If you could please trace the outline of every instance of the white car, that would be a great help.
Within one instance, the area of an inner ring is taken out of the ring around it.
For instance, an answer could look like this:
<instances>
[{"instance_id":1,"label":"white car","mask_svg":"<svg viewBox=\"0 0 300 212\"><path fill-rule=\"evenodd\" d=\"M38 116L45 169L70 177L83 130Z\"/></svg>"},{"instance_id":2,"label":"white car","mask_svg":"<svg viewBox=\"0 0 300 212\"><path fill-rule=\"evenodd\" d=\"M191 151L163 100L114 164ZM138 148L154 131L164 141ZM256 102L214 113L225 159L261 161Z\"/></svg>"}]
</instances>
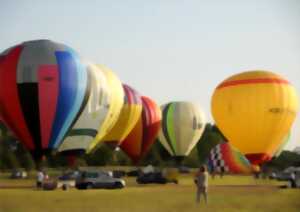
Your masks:
<instances>
[{"instance_id":1,"label":"white car","mask_svg":"<svg viewBox=\"0 0 300 212\"><path fill-rule=\"evenodd\" d=\"M122 179L112 177L112 173L111 172L99 171L81 171L79 174L78 178L76 179L75 186L78 189L83 189L102 188L112 189L117 188L124 188L126 184L124 180Z\"/></svg>"}]
</instances>

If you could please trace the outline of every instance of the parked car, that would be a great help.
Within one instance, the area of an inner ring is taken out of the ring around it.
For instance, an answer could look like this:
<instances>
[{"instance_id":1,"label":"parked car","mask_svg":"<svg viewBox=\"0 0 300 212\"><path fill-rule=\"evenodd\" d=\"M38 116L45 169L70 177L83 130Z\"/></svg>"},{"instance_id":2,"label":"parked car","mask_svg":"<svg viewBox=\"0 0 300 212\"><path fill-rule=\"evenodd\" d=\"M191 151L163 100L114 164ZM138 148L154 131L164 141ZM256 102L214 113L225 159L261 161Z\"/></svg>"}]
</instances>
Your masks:
<instances>
[{"instance_id":1,"label":"parked car","mask_svg":"<svg viewBox=\"0 0 300 212\"><path fill-rule=\"evenodd\" d=\"M148 173L144 173L138 176L136 180L137 183L141 184L156 183L161 184L165 184L169 182L176 183L176 184L178 183L177 179L167 179L166 176L165 178L161 172L152 172Z\"/></svg>"},{"instance_id":2,"label":"parked car","mask_svg":"<svg viewBox=\"0 0 300 212\"><path fill-rule=\"evenodd\" d=\"M288 181L292 179L293 178L300 178L300 171L293 171L283 170L285 171L276 173L275 178L276 179L280 181Z\"/></svg>"},{"instance_id":3,"label":"parked car","mask_svg":"<svg viewBox=\"0 0 300 212\"><path fill-rule=\"evenodd\" d=\"M69 171L71 172L67 172L58 177L58 180L64 181L65 180L75 180L77 179L79 175L79 171Z\"/></svg>"},{"instance_id":4,"label":"parked car","mask_svg":"<svg viewBox=\"0 0 300 212\"><path fill-rule=\"evenodd\" d=\"M121 178L125 176L126 174L126 172L122 170L114 170L112 173L113 177L116 178Z\"/></svg>"},{"instance_id":5,"label":"parked car","mask_svg":"<svg viewBox=\"0 0 300 212\"><path fill-rule=\"evenodd\" d=\"M22 179L27 178L27 173L26 171L18 170L13 170L10 177L12 179Z\"/></svg>"},{"instance_id":6,"label":"parked car","mask_svg":"<svg viewBox=\"0 0 300 212\"><path fill-rule=\"evenodd\" d=\"M268 176L269 179L276 179L277 175L277 173L275 172L271 172Z\"/></svg>"},{"instance_id":7,"label":"parked car","mask_svg":"<svg viewBox=\"0 0 300 212\"><path fill-rule=\"evenodd\" d=\"M127 176L134 177L140 176L138 175L142 172L141 169L134 169L132 170L131 170L127 172Z\"/></svg>"},{"instance_id":8,"label":"parked car","mask_svg":"<svg viewBox=\"0 0 300 212\"><path fill-rule=\"evenodd\" d=\"M179 166L178 169L179 173L187 174L190 173L190 168L186 166Z\"/></svg>"},{"instance_id":9,"label":"parked car","mask_svg":"<svg viewBox=\"0 0 300 212\"><path fill-rule=\"evenodd\" d=\"M74 187L75 185L75 181L79 176L79 171L69 171L71 172L67 172L62 175L58 177L57 184L57 188L61 188L66 189L70 187Z\"/></svg>"},{"instance_id":10,"label":"parked car","mask_svg":"<svg viewBox=\"0 0 300 212\"><path fill-rule=\"evenodd\" d=\"M120 188L124 188L126 184L124 180L122 179L112 177L112 173L111 172L99 171L81 171L78 177L75 182L75 187L78 189L84 189L103 188L109 189Z\"/></svg>"},{"instance_id":11,"label":"parked car","mask_svg":"<svg viewBox=\"0 0 300 212\"><path fill-rule=\"evenodd\" d=\"M292 179L292 173L288 172L280 172L276 174L275 179L276 179L280 181L288 181Z\"/></svg>"}]
</instances>

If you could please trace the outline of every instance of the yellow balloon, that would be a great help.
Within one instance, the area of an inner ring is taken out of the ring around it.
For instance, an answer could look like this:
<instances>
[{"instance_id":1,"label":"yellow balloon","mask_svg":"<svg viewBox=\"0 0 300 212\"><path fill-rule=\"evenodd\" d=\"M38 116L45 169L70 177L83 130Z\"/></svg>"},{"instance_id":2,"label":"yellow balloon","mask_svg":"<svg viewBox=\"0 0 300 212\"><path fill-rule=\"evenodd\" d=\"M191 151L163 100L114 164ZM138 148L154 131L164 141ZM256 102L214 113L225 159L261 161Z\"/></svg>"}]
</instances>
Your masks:
<instances>
[{"instance_id":1,"label":"yellow balloon","mask_svg":"<svg viewBox=\"0 0 300 212\"><path fill-rule=\"evenodd\" d=\"M103 71L107 79L108 84L110 91L110 96L109 94L110 102L109 108L108 110L108 114L100 127L99 131L95 138L91 143L88 149L87 150L88 153L92 150L99 144L101 140L113 127L116 123L118 119L120 113L123 106L124 100L124 92L121 81L119 79L109 68L103 65L97 65L97 67Z\"/></svg>"},{"instance_id":2,"label":"yellow balloon","mask_svg":"<svg viewBox=\"0 0 300 212\"><path fill-rule=\"evenodd\" d=\"M107 134L103 137L101 141L104 142L114 148L119 145L120 145L123 140L124 140L134 127L139 119L141 115L142 111L142 101L140 95L133 89L130 86L123 84L123 88L125 93L125 100L119 116L117 121Z\"/></svg>"},{"instance_id":3,"label":"yellow balloon","mask_svg":"<svg viewBox=\"0 0 300 212\"><path fill-rule=\"evenodd\" d=\"M286 80L280 76L274 73L266 71L248 71L233 76L225 80L216 88L212 97L211 107L213 116L217 125L230 142L244 154L254 164L259 164L270 159L278 149L289 131L294 120L298 109L298 99L294 87Z\"/></svg>"}]
</instances>

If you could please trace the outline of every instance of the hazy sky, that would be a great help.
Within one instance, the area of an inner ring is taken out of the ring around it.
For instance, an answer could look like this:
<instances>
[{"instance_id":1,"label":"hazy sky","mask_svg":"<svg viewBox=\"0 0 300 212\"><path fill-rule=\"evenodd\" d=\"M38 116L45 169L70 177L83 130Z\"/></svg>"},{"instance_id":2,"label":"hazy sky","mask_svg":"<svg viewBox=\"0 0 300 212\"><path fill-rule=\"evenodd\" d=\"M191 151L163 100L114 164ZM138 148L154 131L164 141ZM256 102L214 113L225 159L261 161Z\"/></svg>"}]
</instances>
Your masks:
<instances>
[{"instance_id":1,"label":"hazy sky","mask_svg":"<svg viewBox=\"0 0 300 212\"><path fill-rule=\"evenodd\" d=\"M142 94L151 97L160 104L175 100L187 100L199 102L205 111L210 121L212 120L210 113L210 98L215 87L223 80L233 74L247 70L260 69L272 71L285 76L296 88L299 95L300 93L300 0L294 0L153 0L149 1L135 0L104 1L78 0L69 1L63 0L36 1L32 0L0 0L0 51L23 41L44 38L64 43L74 48L84 57L96 63L104 64L113 69L122 81L132 86ZM293 128L291 141L288 148L292 150L295 145L300 146L300 120L299 115Z\"/></svg>"}]
</instances>

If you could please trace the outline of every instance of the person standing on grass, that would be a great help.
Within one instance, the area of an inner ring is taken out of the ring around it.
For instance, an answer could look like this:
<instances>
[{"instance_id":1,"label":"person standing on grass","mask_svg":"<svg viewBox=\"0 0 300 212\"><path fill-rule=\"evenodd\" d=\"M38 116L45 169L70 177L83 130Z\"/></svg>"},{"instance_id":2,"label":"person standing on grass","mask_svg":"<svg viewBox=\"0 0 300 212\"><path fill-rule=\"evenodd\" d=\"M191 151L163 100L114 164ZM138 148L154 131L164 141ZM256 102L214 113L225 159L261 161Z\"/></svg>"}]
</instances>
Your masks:
<instances>
[{"instance_id":1,"label":"person standing on grass","mask_svg":"<svg viewBox=\"0 0 300 212\"><path fill-rule=\"evenodd\" d=\"M42 188L43 183L44 179L44 174L40 169L37 173L37 178L36 185L38 189Z\"/></svg>"},{"instance_id":2,"label":"person standing on grass","mask_svg":"<svg viewBox=\"0 0 300 212\"><path fill-rule=\"evenodd\" d=\"M206 165L205 167L204 165L200 167L195 176L195 181L197 189L196 196L196 203L200 203L200 195L202 194L204 197L205 202L207 205L207 200L208 182L208 173L206 169Z\"/></svg>"}]
</instances>

